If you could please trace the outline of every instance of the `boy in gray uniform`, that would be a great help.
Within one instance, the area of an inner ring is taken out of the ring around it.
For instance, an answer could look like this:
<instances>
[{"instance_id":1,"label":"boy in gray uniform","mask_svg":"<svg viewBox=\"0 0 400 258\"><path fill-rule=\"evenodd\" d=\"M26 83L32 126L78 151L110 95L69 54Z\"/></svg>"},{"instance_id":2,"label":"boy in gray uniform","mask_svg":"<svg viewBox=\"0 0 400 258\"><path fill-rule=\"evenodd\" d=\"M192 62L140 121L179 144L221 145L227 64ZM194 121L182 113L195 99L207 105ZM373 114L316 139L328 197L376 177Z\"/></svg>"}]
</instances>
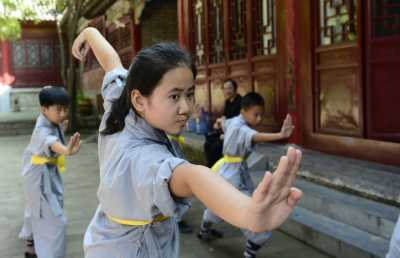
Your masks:
<instances>
[{"instance_id":1,"label":"boy in gray uniform","mask_svg":"<svg viewBox=\"0 0 400 258\"><path fill-rule=\"evenodd\" d=\"M288 138L292 134L293 128L290 115L287 116L279 133L260 133L253 129L261 122L264 110L264 101L261 95L251 92L244 96L242 100L241 114L231 119L218 121L222 126L224 133L223 156L212 168L213 171L223 177L236 188L245 194L251 196L255 189L253 182L247 168L245 160L251 152L253 147L254 143L278 140ZM245 258L254 258L257 252L267 241L271 236L271 232L256 233L246 230L242 230L247 240L244 255ZM198 237L202 240L208 241L214 237L222 237L222 233L212 229L212 225L220 222L222 220L207 208L204 212L200 230Z\"/></svg>"},{"instance_id":2,"label":"boy in gray uniform","mask_svg":"<svg viewBox=\"0 0 400 258\"><path fill-rule=\"evenodd\" d=\"M274 174L267 173L251 198L241 193L220 177L212 173L208 167L191 164L180 157L166 135L179 135L184 128L194 105L194 80L196 71L189 54L175 43L160 43L142 50L136 54L128 71L123 68L119 56L96 28L85 28L74 41L72 52L75 57L82 60L89 45L102 67L106 72L101 90L104 101L105 113L101 123L98 143L100 172L100 182L98 190L99 205L87 229L84 239L85 258L108 258L112 257L125 258L177 258L179 254L179 232L177 220L189 207L187 197L195 196L222 218L236 226L259 232L273 229L280 225L287 218L302 194L300 190L291 187L301 160L301 152L292 148L288 150L286 157L282 157L277 170Z\"/></svg>"},{"instance_id":3,"label":"boy in gray uniform","mask_svg":"<svg viewBox=\"0 0 400 258\"><path fill-rule=\"evenodd\" d=\"M71 138L66 146L63 130L66 125L68 111L69 99L68 93L63 88L46 86L39 92L39 99L41 108L41 112L36 122L29 144L25 150L22 157L22 165L23 185L25 201L24 224L18 237L27 241L27 250L24 257L54 258L63 258L65 255L65 233L66 219L63 209L63 184L60 172L64 172L64 155L72 155L78 152L80 148L80 135L76 132Z\"/></svg>"}]
</instances>

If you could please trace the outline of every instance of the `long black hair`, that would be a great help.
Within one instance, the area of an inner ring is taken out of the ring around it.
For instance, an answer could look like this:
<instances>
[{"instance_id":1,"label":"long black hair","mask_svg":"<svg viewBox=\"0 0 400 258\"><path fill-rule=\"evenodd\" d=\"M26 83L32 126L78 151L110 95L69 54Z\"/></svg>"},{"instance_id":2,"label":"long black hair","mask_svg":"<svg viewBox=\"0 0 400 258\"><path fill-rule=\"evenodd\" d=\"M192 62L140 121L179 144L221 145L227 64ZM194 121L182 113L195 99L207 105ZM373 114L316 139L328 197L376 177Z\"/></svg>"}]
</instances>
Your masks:
<instances>
[{"instance_id":1,"label":"long black hair","mask_svg":"<svg viewBox=\"0 0 400 258\"><path fill-rule=\"evenodd\" d=\"M106 128L100 133L107 135L116 133L122 130L125 125L125 118L131 108L136 112L130 101L131 92L136 89L144 96L150 96L161 80L165 73L175 68L182 67L188 67L192 71L194 79L196 76L196 69L189 53L184 50L175 43L159 43L147 48L143 49L134 57L130 66L124 88L120 96L112 105L111 112L106 121Z\"/></svg>"}]
</instances>

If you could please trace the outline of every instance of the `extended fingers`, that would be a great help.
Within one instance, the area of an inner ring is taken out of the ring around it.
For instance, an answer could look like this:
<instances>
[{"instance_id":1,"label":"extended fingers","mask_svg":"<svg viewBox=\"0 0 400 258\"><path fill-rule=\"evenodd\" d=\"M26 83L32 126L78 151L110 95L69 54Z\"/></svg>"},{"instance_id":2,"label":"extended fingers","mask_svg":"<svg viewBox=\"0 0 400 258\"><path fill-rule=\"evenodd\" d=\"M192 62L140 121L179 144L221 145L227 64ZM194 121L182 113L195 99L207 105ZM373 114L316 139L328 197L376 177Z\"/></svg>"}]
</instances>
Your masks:
<instances>
[{"instance_id":1,"label":"extended fingers","mask_svg":"<svg viewBox=\"0 0 400 258\"><path fill-rule=\"evenodd\" d=\"M301 190L297 188L293 187L290 190L289 196L288 197L287 202L290 207L294 207L301 198L303 194Z\"/></svg>"},{"instance_id":2,"label":"extended fingers","mask_svg":"<svg viewBox=\"0 0 400 258\"><path fill-rule=\"evenodd\" d=\"M292 185L295 178L300 163L301 157L301 151L297 150L292 147L289 147L286 156L281 157L278 166L273 175L271 186L271 190L273 194L279 194L280 191L289 189Z\"/></svg>"},{"instance_id":3,"label":"extended fingers","mask_svg":"<svg viewBox=\"0 0 400 258\"><path fill-rule=\"evenodd\" d=\"M266 196L270 187L271 182L272 178L272 174L270 172L266 172L262 180L258 185L253 194L253 197L256 202L260 202L265 199Z\"/></svg>"}]
</instances>

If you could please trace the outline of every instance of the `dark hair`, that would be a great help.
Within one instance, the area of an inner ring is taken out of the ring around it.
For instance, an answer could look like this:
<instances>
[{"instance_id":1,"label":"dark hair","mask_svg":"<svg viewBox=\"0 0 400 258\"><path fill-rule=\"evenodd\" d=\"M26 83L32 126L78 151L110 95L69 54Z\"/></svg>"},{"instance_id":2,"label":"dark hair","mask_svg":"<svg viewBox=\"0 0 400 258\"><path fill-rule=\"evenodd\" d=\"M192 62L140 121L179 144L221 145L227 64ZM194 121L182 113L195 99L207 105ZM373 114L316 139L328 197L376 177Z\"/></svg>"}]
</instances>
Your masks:
<instances>
[{"instance_id":1,"label":"dark hair","mask_svg":"<svg viewBox=\"0 0 400 258\"><path fill-rule=\"evenodd\" d=\"M264 101L263 97L259 94L255 92L250 92L243 97L241 103L241 107L242 109L246 109L250 108L254 106L260 106L264 107Z\"/></svg>"},{"instance_id":2,"label":"dark hair","mask_svg":"<svg viewBox=\"0 0 400 258\"><path fill-rule=\"evenodd\" d=\"M230 82L232 85L235 91L237 91L238 86L236 81L232 79L226 79L223 84L228 83L226 82Z\"/></svg>"},{"instance_id":3,"label":"dark hair","mask_svg":"<svg viewBox=\"0 0 400 258\"><path fill-rule=\"evenodd\" d=\"M40 106L48 107L53 105L57 105L68 106L70 102L70 98L67 91L62 87L46 86L42 88L42 89L39 93L39 100Z\"/></svg>"},{"instance_id":4,"label":"dark hair","mask_svg":"<svg viewBox=\"0 0 400 258\"><path fill-rule=\"evenodd\" d=\"M116 133L122 130L125 125L125 118L131 108L136 112L130 101L131 92L135 89L139 91L144 96L150 96L161 80L165 73L175 68L182 67L188 67L192 71L194 79L196 76L196 69L189 53L184 50L175 43L164 43L166 42L156 44L148 48L143 49L134 57L130 66L124 88L120 96L112 105L110 116L106 119L106 128L100 133L107 135Z\"/></svg>"}]
</instances>

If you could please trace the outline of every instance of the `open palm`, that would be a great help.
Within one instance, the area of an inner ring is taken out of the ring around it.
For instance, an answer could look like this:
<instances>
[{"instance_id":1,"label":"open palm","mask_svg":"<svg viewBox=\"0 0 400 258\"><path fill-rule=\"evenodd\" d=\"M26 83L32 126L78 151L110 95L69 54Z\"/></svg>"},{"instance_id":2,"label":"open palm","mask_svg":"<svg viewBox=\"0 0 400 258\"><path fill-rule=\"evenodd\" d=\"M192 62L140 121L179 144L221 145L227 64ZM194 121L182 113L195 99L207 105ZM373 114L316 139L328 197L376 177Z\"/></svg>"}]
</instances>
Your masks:
<instances>
[{"instance_id":1,"label":"open palm","mask_svg":"<svg viewBox=\"0 0 400 258\"><path fill-rule=\"evenodd\" d=\"M302 192L298 189L292 187L294 181L301 161L301 152L291 147L288 148L287 155L281 158L277 168L273 174L267 172L261 182L256 189L251 198L252 206L251 212L252 222L251 230L257 232L270 231L280 226L289 216L297 202L302 197Z\"/></svg>"},{"instance_id":2,"label":"open palm","mask_svg":"<svg viewBox=\"0 0 400 258\"><path fill-rule=\"evenodd\" d=\"M292 121L292 118L288 113L283 123L281 130L282 136L283 134L284 138L288 138L292 135L294 128Z\"/></svg>"},{"instance_id":3,"label":"open palm","mask_svg":"<svg viewBox=\"0 0 400 258\"><path fill-rule=\"evenodd\" d=\"M81 143L80 139L80 135L79 133L75 133L69 140L69 141L67 146L69 155L73 155L77 153L80 149L80 145Z\"/></svg>"}]
</instances>

